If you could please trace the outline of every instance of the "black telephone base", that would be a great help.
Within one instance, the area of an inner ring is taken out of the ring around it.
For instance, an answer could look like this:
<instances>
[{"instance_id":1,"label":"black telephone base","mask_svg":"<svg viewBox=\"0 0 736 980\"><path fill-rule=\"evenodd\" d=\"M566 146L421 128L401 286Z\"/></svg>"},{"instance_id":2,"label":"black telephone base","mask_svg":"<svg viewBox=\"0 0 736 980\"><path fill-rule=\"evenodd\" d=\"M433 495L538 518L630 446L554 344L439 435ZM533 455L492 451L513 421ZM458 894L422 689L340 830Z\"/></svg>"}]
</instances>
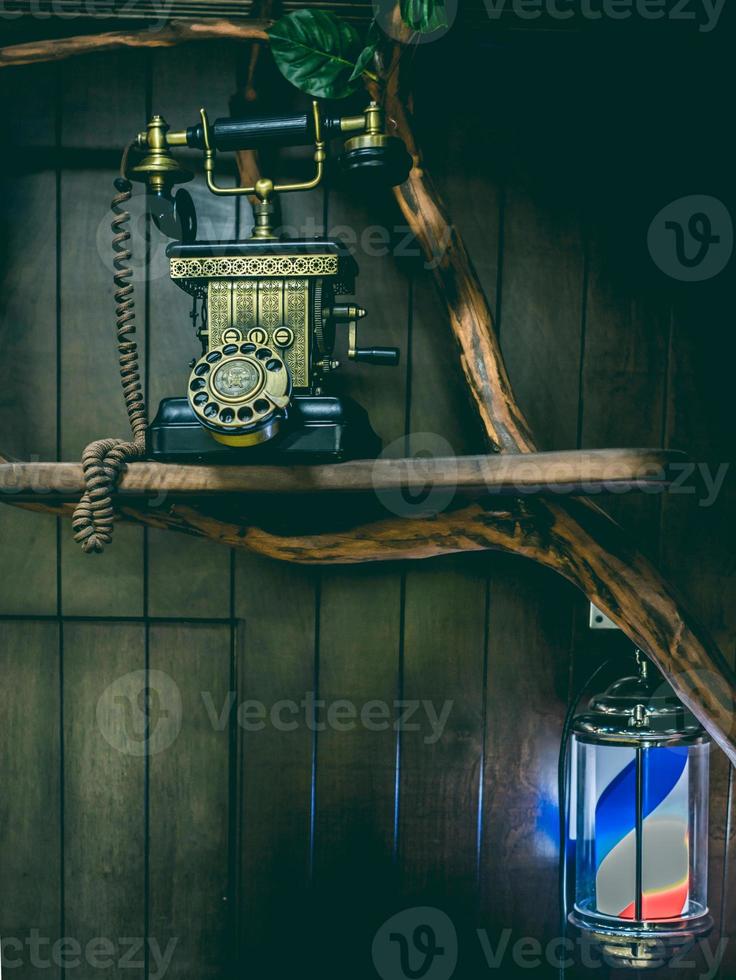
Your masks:
<instances>
[{"instance_id":1,"label":"black telephone base","mask_svg":"<svg viewBox=\"0 0 736 980\"><path fill-rule=\"evenodd\" d=\"M199 422L185 397L163 399L148 433L148 459L168 461L233 464L289 464L335 462L350 459L375 458L381 450L381 440L371 428L366 411L351 399L332 396L296 395L289 409L289 417L276 437L258 446L238 449L219 444Z\"/></svg>"}]
</instances>

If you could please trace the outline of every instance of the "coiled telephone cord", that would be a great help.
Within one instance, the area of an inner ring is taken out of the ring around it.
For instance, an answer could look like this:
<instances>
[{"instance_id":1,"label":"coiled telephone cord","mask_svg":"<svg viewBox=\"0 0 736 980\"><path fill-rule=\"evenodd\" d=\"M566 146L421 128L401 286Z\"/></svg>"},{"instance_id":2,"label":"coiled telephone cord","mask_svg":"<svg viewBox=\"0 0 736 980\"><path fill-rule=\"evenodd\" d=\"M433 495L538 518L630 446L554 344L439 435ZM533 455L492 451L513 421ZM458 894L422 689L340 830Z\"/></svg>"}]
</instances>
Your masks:
<instances>
[{"instance_id":1,"label":"coiled telephone cord","mask_svg":"<svg viewBox=\"0 0 736 980\"><path fill-rule=\"evenodd\" d=\"M132 442L113 438L94 441L87 446L82 456L85 490L74 512L72 523L75 539L86 553L99 553L112 541L114 522L112 493L129 460L145 455L147 415L140 375L138 347L132 336L135 332L135 323L133 271L127 264L133 255L128 244L131 237L128 227L130 213L125 207L131 196L131 184L125 175L131 143L123 153L119 176L115 181L116 193L111 203L113 237L112 241L115 291L117 341L122 389L133 438Z\"/></svg>"}]
</instances>

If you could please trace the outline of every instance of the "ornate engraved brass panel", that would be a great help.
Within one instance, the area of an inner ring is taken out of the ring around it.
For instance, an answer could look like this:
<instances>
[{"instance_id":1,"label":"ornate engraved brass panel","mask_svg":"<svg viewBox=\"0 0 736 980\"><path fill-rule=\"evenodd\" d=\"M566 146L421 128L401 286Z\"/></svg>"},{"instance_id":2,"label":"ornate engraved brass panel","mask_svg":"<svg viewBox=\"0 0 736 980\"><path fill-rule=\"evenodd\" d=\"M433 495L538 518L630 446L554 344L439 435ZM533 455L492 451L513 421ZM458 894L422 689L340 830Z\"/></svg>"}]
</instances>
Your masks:
<instances>
[{"instance_id":1,"label":"ornate engraved brass panel","mask_svg":"<svg viewBox=\"0 0 736 980\"><path fill-rule=\"evenodd\" d=\"M271 256L245 256L201 258L171 258L170 263L170 274L172 279L189 278L270 277L284 277L329 276L338 274L338 255L323 255Z\"/></svg>"},{"instance_id":2,"label":"ornate engraved brass panel","mask_svg":"<svg viewBox=\"0 0 736 980\"><path fill-rule=\"evenodd\" d=\"M289 342L281 351L294 387L307 387L311 385L310 372L309 300L310 280L306 278L266 278L249 280L212 279L208 284L208 350L230 341L254 339L263 344L281 348L278 335L288 336ZM265 332L255 338L251 333L256 327Z\"/></svg>"}]
</instances>

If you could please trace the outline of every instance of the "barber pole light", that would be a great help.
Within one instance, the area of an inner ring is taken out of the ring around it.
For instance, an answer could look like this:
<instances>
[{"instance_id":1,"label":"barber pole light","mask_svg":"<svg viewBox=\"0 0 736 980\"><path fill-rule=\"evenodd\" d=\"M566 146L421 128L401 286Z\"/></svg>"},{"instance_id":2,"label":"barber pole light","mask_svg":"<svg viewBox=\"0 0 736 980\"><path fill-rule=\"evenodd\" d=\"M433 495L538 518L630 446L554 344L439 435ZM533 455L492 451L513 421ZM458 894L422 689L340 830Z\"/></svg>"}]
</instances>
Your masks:
<instances>
[{"instance_id":1,"label":"barber pole light","mask_svg":"<svg viewBox=\"0 0 736 980\"><path fill-rule=\"evenodd\" d=\"M636 968L655 967L713 926L707 906L708 784L709 741L702 727L678 700L671 688L641 656L638 675L621 679L590 701L588 711L574 718L572 742L571 836L576 856L575 903L569 920L603 947L606 955L618 965Z\"/></svg>"}]
</instances>

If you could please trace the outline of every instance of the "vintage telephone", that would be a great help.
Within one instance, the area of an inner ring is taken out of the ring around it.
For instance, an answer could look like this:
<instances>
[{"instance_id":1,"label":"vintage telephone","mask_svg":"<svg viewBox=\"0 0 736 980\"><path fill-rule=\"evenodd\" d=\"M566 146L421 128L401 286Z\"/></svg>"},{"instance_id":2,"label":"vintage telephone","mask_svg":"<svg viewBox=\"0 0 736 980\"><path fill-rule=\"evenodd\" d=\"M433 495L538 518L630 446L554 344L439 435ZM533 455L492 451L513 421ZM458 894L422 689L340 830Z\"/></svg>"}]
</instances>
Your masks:
<instances>
[{"instance_id":1,"label":"vintage telephone","mask_svg":"<svg viewBox=\"0 0 736 980\"><path fill-rule=\"evenodd\" d=\"M337 300L353 293L357 264L339 240L278 238L274 231L274 194L314 189L324 180L328 139L347 136L340 162L345 176L371 190L403 183L413 164L401 139L387 134L383 110L373 102L356 115L325 115L315 100L310 112L286 116L218 119L211 123L204 108L197 124L173 133L162 116L155 114L124 152L112 206L115 294L121 381L134 440L104 439L90 444L82 455L86 489L73 517L75 536L86 552L100 552L111 539L113 526L112 491L129 458L206 462L312 462L376 456L381 446L364 410L350 399L325 392L327 376L340 365L333 357L337 328L347 327L348 358L367 364L396 365L400 357L397 347L358 347L358 323L366 312L354 303ZM132 270L126 264L130 258L127 202L131 196L131 181L145 182L148 211L160 233L178 240L167 247L172 281L193 297L192 317L202 344L202 355L192 363L185 396L164 399L152 424L148 427L135 340ZM195 208L187 190L172 188L193 178L174 158L172 146L201 149L208 189L217 196L255 195L252 236L242 241L197 241ZM216 152L269 146L314 144L315 175L306 182L279 184L264 176L251 187L221 187L214 180ZM131 152L143 154L137 163L129 164Z\"/></svg>"},{"instance_id":2,"label":"vintage telephone","mask_svg":"<svg viewBox=\"0 0 736 980\"><path fill-rule=\"evenodd\" d=\"M386 135L383 111L373 102L359 115L323 118L318 103L313 101L310 114L283 117L209 120L203 108L200 123L181 132L170 132L162 116L154 116L135 142L146 155L127 172L131 179L145 182L152 219L162 233L182 239L167 248L172 281L192 296L203 354L192 366L185 397L164 399L149 431L148 455L154 459L236 460L285 458L306 461L375 455L380 445L363 411L352 401L324 393L327 377L339 364L333 357L337 327L347 327L349 358L366 364L397 365L400 352L395 348L358 346L358 323L366 311L351 302L339 302L338 297L353 293L357 266L341 242L318 239L278 239L273 231L274 194L315 188L323 181L327 137L347 133L342 166L350 177L391 186L406 179L412 163L400 139ZM207 186L214 195L256 195L251 238L237 242L196 241L196 217L191 199L184 189L172 196L172 186L192 178L174 159L170 147L185 145L203 150ZM253 187L220 187L214 181L216 151L256 147L264 143L295 144L314 141L315 176L303 183L276 184L269 178L258 179Z\"/></svg>"}]
</instances>

